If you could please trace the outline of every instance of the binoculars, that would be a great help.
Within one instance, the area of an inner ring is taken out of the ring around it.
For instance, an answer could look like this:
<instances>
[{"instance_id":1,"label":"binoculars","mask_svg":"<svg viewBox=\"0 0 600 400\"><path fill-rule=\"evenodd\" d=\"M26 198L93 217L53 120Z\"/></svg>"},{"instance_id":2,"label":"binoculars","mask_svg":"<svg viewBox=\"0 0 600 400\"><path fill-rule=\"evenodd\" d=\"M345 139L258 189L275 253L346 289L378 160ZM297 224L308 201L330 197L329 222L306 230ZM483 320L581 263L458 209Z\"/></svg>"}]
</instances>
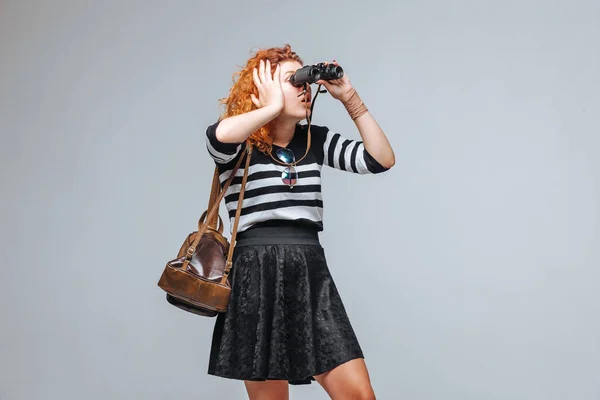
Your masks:
<instances>
[{"instance_id":1,"label":"binoculars","mask_svg":"<svg viewBox=\"0 0 600 400\"><path fill-rule=\"evenodd\" d=\"M333 64L325 65L323 62L318 64L305 66L297 70L290 78L290 83L296 87L303 87L306 83L311 84L319 80L335 80L343 77L344 73L342 68Z\"/></svg>"}]
</instances>

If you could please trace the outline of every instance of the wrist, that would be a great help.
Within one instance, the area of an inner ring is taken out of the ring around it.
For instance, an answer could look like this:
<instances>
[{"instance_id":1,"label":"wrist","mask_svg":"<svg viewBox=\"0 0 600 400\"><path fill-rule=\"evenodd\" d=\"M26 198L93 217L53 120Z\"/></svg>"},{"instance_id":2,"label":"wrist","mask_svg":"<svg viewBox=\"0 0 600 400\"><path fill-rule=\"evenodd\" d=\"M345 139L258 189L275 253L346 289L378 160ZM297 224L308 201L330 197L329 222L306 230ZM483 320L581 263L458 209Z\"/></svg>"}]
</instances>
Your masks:
<instances>
[{"instance_id":1,"label":"wrist","mask_svg":"<svg viewBox=\"0 0 600 400\"><path fill-rule=\"evenodd\" d=\"M344 106L349 114L352 120L356 120L359 117L369 111L358 94L354 88L352 88L342 102Z\"/></svg>"},{"instance_id":2,"label":"wrist","mask_svg":"<svg viewBox=\"0 0 600 400\"><path fill-rule=\"evenodd\" d=\"M272 104L264 107L265 112L267 112L269 116L273 117L271 118L273 119L277 117L281 113L283 109L283 105Z\"/></svg>"},{"instance_id":3,"label":"wrist","mask_svg":"<svg viewBox=\"0 0 600 400\"><path fill-rule=\"evenodd\" d=\"M344 95L339 98L339 101L343 104L345 105L346 104L349 102L356 91L354 88L350 88Z\"/></svg>"}]
</instances>

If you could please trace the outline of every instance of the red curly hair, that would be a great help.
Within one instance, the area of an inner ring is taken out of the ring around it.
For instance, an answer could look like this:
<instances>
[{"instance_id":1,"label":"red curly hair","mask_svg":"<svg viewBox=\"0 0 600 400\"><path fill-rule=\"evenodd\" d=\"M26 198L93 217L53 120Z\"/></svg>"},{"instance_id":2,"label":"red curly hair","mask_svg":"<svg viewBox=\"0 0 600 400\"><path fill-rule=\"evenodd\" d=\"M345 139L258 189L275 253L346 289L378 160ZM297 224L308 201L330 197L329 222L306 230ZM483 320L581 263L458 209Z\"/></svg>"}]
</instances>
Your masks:
<instances>
[{"instance_id":1,"label":"red curly hair","mask_svg":"<svg viewBox=\"0 0 600 400\"><path fill-rule=\"evenodd\" d=\"M296 61L303 65L302 59L291 49L290 44L286 44L282 47L276 47L265 49L260 49L249 59L244 67L233 74L233 85L230 90L227 98L220 99L219 103L225 106L225 110L221 116L221 119L249 112L258 108L251 102L251 94L254 94L257 98L259 94L253 80L253 68L259 68L260 59L271 61L273 75L278 63L286 61ZM248 141L256 148L262 152L269 153L272 149L273 138L270 134L274 126L274 121L271 121L249 136Z\"/></svg>"}]
</instances>

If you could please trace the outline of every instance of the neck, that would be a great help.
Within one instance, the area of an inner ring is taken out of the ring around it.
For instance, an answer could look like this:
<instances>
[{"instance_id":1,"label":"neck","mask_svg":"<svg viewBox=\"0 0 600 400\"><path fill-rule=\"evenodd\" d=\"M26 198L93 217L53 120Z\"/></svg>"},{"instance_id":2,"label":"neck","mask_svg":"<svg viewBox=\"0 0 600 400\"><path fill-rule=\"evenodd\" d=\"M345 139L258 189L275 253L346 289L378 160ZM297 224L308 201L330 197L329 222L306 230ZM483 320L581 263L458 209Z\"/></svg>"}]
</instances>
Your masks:
<instances>
[{"instance_id":1,"label":"neck","mask_svg":"<svg viewBox=\"0 0 600 400\"><path fill-rule=\"evenodd\" d=\"M273 143L279 146L284 147L288 145L291 141L294 135L296 127L297 121L293 120L281 120L279 119L275 121L275 125L273 133Z\"/></svg>"}]
</instances>

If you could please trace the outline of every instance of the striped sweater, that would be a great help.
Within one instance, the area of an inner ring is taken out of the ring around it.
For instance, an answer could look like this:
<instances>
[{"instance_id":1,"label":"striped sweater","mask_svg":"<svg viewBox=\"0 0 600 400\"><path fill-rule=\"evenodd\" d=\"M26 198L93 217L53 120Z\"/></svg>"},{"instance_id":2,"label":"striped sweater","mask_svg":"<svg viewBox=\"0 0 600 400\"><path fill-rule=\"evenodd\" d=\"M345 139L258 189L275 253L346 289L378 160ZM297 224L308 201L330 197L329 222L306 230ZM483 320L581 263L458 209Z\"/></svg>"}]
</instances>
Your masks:
<instances>
[{"instance_id":1,"label":"striped sweater","mask_svg":"<svg viewBox=\"0 0 600 400\"><path fill-rule=\"evenodd\" d=\"M323 201L321 191L321 170L323 165L341 170L359 174L374 174L383 172L387 170L367 152L362 141L357 141L344 138L338 133L331 132L327 127L311 125L311 148L306 156L296 167L298 179L293 188L283 183L281 175L285 165L276 163L270 156L255 149L252 154L238 228L238 232L242 232L257 224L269 221L290 221L313 228L319 231L323 231ZM218 166L221 184L223 187L245 147L245 143L223 143L217 140L216 131L219 121L206 129L206 144L208 152ZM225 195L225 203L230 221L230 232L233 226L245 163L242 163ZM308 126L298 124L294 135L287 148L293 151L297 159L302 158L306 151ZM273 157L279 146L273 145Z\"/></svg>"}]
</instances>

